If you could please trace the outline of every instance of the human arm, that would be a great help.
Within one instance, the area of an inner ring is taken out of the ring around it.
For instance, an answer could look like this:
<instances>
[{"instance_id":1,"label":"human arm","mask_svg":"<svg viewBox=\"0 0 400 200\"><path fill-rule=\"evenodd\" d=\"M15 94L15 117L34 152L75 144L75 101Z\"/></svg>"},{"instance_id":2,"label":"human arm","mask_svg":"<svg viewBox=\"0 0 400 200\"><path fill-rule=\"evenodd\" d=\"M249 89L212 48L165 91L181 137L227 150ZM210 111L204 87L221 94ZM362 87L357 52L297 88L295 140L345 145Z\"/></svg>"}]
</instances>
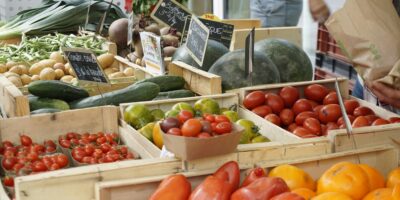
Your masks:
<instances>
[{"instance_id":1,"label":"human arm","mask_svg":"<svg viewBox=\"0 0 400 200\"><path fill-rule=\"evenodd\" d=\"M330 12L324 0L309 0L309 6L310 12L312 16L314 21L316 21L320 23L324 23L328 18L330 16Z\"/></svg>"},{"instance_id":2,"label":"human arm","mask_svg":"<svg viewBox=\"0 0 400 200\"><path fill-rule=\"evenodd\" d=\"M396 89L393 88L383 83L381 83L377 81L372 81L374 82L366 82L367 87L371 90L371 91L380 101L388 104L396 108L400 108L400 90Z\"/></svg>"}]
</instances>

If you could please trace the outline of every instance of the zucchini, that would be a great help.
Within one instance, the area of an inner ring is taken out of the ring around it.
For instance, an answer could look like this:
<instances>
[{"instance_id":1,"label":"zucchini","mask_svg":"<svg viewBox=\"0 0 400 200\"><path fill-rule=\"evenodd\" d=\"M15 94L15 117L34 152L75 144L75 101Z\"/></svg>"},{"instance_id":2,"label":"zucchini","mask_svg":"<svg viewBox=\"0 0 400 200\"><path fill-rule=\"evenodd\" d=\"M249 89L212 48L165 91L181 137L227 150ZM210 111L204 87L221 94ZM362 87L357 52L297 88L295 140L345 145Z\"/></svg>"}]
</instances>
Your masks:
<instances>
[{"instance_id":1,"label":"zucchini","mask_svg":"<svg viewBox=\"0 0 400 200\"><path fill-rule=\"evenodd\" d=\"M165 92L160 92L156 98L154 100L170 99L175 98L193 97L195 96L195 93L189 90L185 89L180 89L182 90L176 90Z\"/></svg>"},{"instance_id":2,"label":"zucchini","mask_svg":"<svg viewBox=\"0 0 400 200\"><path fill-rule=\"evenodd\" d=\"M73 109L79 108L83 108L107 105L114 105L118 106L121 103L135 102L153 100L158 94L160 89L158 85L154 83L148 82L142 83L136 83L129 86L123 89L94 96L85 98L71 102L70 103L70 107Z\"/></svg>"},{"instance_id":3,"label":"zucchini","mask_svg":"<svg viewBox=\"0 0 400 200\"><path fill-rule=\"evenodd\" d=\"M169 91L183 89L185 84L185 82L184 78L179 76L164 75L162 76L158 76L145 79L141 80L136 83L151 82L157 84L160 88L160 92L164 92Z\"/></svg>"},{"instance_id":4,"label":"zucchini","mask_svg":"<svg viewBox=\"0 0 400 200\"><path fill-rule=\"evenodd\" d=\"M48 81L40 80L41 81L36 81L31 83L28 85L28 89L29 93L42 98L60 99L68 102L79 99L85 98L89 96L89 93L85 90L76 86L59 81L49 80Z\"/></svg>"},{"instance_id":5,"label":"zucchini","mask_svg":"<svg viewBox=\"0 0 400 200\"><path fill-rule=\"evenodd\" d=\"M54 113L62 111L63 110L52 108L44 108L36 110L35 110L29 113L32 115L36 114L49 113Z\"/></svg>"},{"instance_id":6,"label":"zucchini","mask_svg":"<svg viewBox=\"0 0 400 200\"><path fill-rule=\"evenodd\" d=\"M68 103L62 100L56 99L44 98L34 97L30 97L29 100L30 111L34 111L40 109L46 108L50 108L62 110L69 110L69 106Z\"/></svg>"}]
</instances>

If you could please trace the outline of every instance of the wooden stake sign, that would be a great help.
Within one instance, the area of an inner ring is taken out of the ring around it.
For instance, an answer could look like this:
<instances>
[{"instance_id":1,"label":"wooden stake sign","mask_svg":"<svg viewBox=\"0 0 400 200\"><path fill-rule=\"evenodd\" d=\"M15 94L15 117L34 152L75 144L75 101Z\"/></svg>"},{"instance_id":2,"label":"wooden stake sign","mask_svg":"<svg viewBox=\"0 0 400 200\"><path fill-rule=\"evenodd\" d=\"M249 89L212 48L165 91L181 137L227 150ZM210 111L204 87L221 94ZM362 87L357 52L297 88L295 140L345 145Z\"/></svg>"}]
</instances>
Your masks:
<instances>
[{"instance_id":1,"label":"wooden stake sign","mask_svg":"<svg viewBox=\"0 0 400 200\"><path fill-rule=\"evenodd\" d=\"M99 64L95 55L91 50L78 48L61 48L67 60L70 64L77 77L78 81L85 83L92 84L109 84L109 81L106 76Z\"/></svg>"},{"instance_id":2,"label":"wooden stake sign","mask_svg":"<svg viewBox=\"0 0 400 200\"><path fill-rule=\"evenodd\" d=\"M246 38L245 57L245 73L247 76L251 84L252 84L253 80L252 79L253 66L254 60L254 42L255 32L255 28L253 28L249 33L247 37Z\"/></svg>"},{"instance_id":3,"label":"wooden stake sign","mask_svg":"<svg viewBox=\"0 0 400 200\"><path fill-rule=\"evenodd\" d=\"M209 36L209 30L197 17L193 16L192 17L191 22L189 27L188 34L185 46L189 53L196 62L201 66L202 66L207 45Z\"/></svg>"},{"instance_id":4,"label":"wooden stake sign","mask_svg":"<svg viewBox=\"0 0 400 200\"><path fill-rule=\"evenodd\" d=\"M140 36L143 50L145 63L148 70L157 74L161 75L165 74L165 69L164 62L162 54L161 39L161 37L149 32L140 32Z\"/></svg>"},{"instance_id":5,"label":"wooden stake sign","mask_svg":"<svg viewBox=\"0 0 400 200\"><path fill-rule=\"evenodd\" d=\"M192 14L189 10L182 5L177 2L173 0L160 0L151 14L151 17L157 21L162 24L167 25L176 29L180 32L182 33L185 24L185 20L187 16L191 16Z\"/></svg>"}]
</instances>

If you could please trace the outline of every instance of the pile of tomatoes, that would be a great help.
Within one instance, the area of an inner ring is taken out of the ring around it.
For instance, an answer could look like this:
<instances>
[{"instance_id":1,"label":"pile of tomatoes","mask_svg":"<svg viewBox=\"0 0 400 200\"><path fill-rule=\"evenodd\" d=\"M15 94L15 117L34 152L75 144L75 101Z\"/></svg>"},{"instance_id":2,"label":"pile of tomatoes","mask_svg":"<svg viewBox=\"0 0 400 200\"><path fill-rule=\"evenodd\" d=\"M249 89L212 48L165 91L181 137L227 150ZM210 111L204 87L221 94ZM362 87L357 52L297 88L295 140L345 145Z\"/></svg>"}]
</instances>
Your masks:
<instances>
[{"instance_id":1,"label":"pile of tomatoes","mask_svg":"<svg viewBox=\"0 0 400 200\"><path fill-rule=\"evenodd\" d=\"M71 155L74 161L80 164L87 164L108 163L123 160L134 159L138 157L128 150L127 146L118 145L119 138L117 133L104 133L100 132L96 134L92 134L88 133L81 134L70 132L66 134L59 137L59 142L60 146L67 149L71 151Z\"/></svg>"},{"instance_id":2,"label":"pile of tomatoes","mask_svg":"<svg viewBox=\"0 0 400 200\"><path fill-rule=\"evenodd\" d=\"M165 119L160 122L160 128L164 133L173 135L189 137L208 138L215 136L231 133L233 126L229 118L224 115L205 114L200 118L195 118L192 112L185 110L181 110L177 117L169 117Z\"/></svg>"},{"instance_id":3,"label":"pile of tomatoes","mask_svg":"<svg viewBox=\"0 0 400 200\"><path fill-rule=\"evenodd\" d=\"M46 140L41 144L33 143L31 138L26 135L20 135L20 141L21 145L15 145L9 141L3 141L0 149L0 153L3 157L2 158L1 165L7 175L12 175L10 176L6 176L3 180L4 185L12 187L14 185L13 176L28 175L47 171L51 171L67 167L69 163L67 156L61 153L57 153L57 145L51 140Z\"/></svg>"},{"instance_id":4,"label":"pile of tomatoes","mask_svg":"<svg viewBox=\"0 0 400 200\"><path fill-rule=\"evenodd\" d=\"M332 130L336 129L345 128L344 119L343 119L336 92L331 90L324 86L319 84L312 84L304 87L304 98L301 98L299 89L291 86L284 87L277 93L258 91L254 91L245 96L243 104L246 108L276 125L280 126L300 137L305 138L321 136L327 134L328 130ZM346 112L353 127L373 126L400 122L400 118L394 117L387 120L377 116L372 109L364 106L360 106L359 102L353 99L344 100Z\"/></svg>"}]
</instances>

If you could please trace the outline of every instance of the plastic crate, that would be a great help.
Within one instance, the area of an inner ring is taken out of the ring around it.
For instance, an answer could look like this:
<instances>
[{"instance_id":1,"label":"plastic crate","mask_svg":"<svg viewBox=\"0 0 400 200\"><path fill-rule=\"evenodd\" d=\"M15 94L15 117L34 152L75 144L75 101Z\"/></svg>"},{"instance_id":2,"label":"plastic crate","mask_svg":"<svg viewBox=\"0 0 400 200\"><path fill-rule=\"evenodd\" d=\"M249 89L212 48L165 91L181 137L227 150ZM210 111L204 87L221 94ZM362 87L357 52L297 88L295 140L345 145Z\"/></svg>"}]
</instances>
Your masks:
<instances>
[{"instance_id":1,"label":"plastic crate","mask_svg":"<svg viewBox=\"0 0 400 200\"><path fill-rule=\"evenodd\" d=\"M332 56L330 57L346 62L350 62L341 50L339 46L329 33L327 29L324 25L320 24L318 28L317 50L319 52L330 56Z\"/></svg>"}]
</instances>

